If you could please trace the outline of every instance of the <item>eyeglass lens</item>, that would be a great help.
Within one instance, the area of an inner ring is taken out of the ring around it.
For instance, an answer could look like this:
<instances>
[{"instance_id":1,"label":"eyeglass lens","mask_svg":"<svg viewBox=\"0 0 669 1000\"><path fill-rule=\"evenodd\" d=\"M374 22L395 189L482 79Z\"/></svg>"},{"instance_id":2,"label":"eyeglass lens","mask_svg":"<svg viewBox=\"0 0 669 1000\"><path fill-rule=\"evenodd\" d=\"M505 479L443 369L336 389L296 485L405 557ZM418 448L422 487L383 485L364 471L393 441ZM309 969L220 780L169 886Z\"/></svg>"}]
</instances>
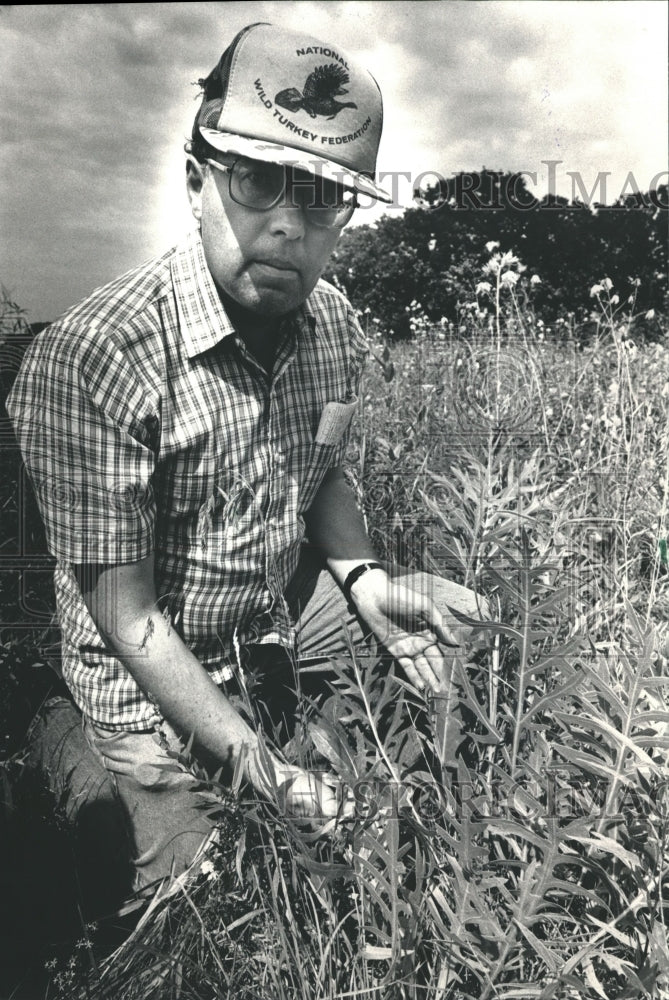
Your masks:
<instances>
[{"instance_id":1,"label":"eyeglass lens","mask_svg":"<svg viewBox=\"0 0 669 1000\"><path fill-rule=\"evenodd\" d=\"M233 199L244 206L259 209L270 209L287 193L291 205L302 207L314 224L326 227L344 226L350 218L355 207L355 196L349 192L342 192L334 183L322 178L316 178L308 174L288 170L281 166L257 161L237 160L232 166L230 178L230 193Z\"/></svg>"}]
</instances>

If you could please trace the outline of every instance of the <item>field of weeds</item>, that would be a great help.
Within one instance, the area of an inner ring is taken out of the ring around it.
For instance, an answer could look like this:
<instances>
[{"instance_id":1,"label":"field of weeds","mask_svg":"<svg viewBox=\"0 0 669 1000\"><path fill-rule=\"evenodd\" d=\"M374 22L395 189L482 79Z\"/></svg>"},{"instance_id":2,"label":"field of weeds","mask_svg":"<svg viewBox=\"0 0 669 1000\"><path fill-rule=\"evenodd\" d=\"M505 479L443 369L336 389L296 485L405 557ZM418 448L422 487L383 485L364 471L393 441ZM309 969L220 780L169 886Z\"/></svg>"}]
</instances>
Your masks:
<instances>
[{"instance_id":1,"label":"field of weeds","mask_svg":"<svg viewBox=\"0 0 669 1000\"><path fill-rule=\"evenodd\" d=\"M412 339L389 346L370 312L361 316L372 350L347 467L380 555L454 579L487 599L493 620L473 623L475 639L453 661L451 684L439 701L427 700L398 674L364 669L353 656L335 665L337 677L326 716L304 718L302 744L286 750L302 763L334 772L355 795L356 818L316 828L286 819L279 804L252 799L247 789L221 789L220 839L197 876L180 879L144 912L128 940L109 954L86 924L69 954L46 955L46 997L139 1000L268 1000L369 998L427 1000L637 1000L669 997L669 662L669 523L669 338L643 344L630 338L636 288L615 289L605 276L591 291L593 312L587 340L576 324L546 330L521 293L533 280L514 257L491 245L489 263L457 323L429 324L417 302L409 309ZM31 651L36 632L2 631L8 705L33 705ZM22 761L16 720L8 712L4 772L10 786ZM5 510L12 512L17 490L4 489Z\"/></svg>"}]
</instances>

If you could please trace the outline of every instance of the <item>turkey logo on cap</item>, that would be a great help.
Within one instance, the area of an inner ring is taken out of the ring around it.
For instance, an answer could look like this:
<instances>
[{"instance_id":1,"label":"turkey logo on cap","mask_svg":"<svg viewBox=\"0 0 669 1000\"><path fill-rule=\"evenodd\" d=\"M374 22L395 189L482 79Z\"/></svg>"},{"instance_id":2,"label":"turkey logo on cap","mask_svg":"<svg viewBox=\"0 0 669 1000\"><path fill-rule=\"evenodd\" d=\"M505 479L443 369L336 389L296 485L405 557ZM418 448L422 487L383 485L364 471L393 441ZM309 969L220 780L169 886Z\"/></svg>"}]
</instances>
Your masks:
<instances>
[{"instance_id":1,"label":"turkey logo on cap","mask_svg":"<svg viewBox=\"0 0 669 1000\"><path fill-rule=\"evenodd\" d=\"M334 98L349 93L343 86L349 83L349 75L343 67L335 63L318 66L307 76L302 93L294 87L283 90L276 94L275 99L276 104L292 112L304 110L313 118L319 115L326 116L329 120L333 119L345 108L358 109L354 102L338 102Z\"/></svg>"}]
</instances>

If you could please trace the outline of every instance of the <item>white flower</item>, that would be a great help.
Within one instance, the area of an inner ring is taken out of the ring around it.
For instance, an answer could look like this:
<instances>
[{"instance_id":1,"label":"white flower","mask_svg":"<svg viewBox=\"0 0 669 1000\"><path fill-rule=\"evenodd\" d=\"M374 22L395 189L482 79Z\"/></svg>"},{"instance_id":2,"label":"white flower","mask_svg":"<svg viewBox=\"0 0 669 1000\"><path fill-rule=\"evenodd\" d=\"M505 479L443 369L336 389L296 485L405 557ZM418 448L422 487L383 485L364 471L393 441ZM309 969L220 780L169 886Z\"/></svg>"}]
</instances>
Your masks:
<instances>
[{"instance_id":1,"label":"white flower","mask_svg":"<svg viewBox=\"0 0 669 1000\"><path fill-rule=\"evenodd\" d=\"M484 281L478 283L476 287L476 295L489 293L491 290L491 283Z\"/></svg>"},{"instance_id":2,"label":"white flower","mask_svg":"<svg viewBox=\"0 0 669 1000\"><path fill-rule=\"evenodd\" d=\"M490 241L486 243L485 248L487 253L491 253L500 246L499 242L495 241Z\"/></svg>"},{"instance_id":3,"label":"white flower","mask_svg":"<svg viewBox=\"0 0 669 1000\"><path fill-rule=\"evenodd\" d=\"M613 284L611 280L607 277L605 277L602 282L603 287L606 291L610 291L613 286Z\"/></svg>"},{"instance_id":4,"label":"white flower","mask_svg":"<svg viewBox=\"0 0 669 1000\"><path fill-rule=\"evenodd\" d=\"M201 873L207 876L207 879L211 881L216 878L216 872L213 861L207 857L201 864L200 869Z\"/></svg>"},{"instance_id":5,"label":"white flower","mask_svg":"<svg viewBox=\"0 0 669 1000\"><path fill-rule=\"evenodd\" d=\"M654 319L655 315L655 310L651 309L646 312L645 317L646 320L650 320Z\"/></svg>"},{"instance_id":6,"label":"white flower","mask_svg":"<svg viewBox=\"0 0 669 1000\"><path fill-rule=\"evenodd\" d=\"M532 285L536 285L541 283L541 279L537 274L533 274L530 280L530 284Z\"/></svg>"},{"instance_id":7,"label":"white flower","mask_svg":"<svg viewBox=\"0 0 669 1000\"><path fill-rule=\"evenodd\" d=\"M433 238L429 240L428 245L428 250L430 251L434 251L437 245L437 242L435 238Z\"/></svg>"},{"instance_id":8,"label":"white flower","mask_svg":"<svg viewBox=\"0 0 669 1000\"><path fill-rule=\"evenodd\" d=\"M616 293L611 298L611 304L615 305L619 303L619 297Z\"/></svg>"},{"instance_id":9,"label":"white flower","mask_svg":"<svg viewBox=\"0 0 669 1000\"><path fill-rule=\"evenodd\" d=\"M513 287L517 283L519 279L519 275L512 271L505 271L502 275L500 280L502 284L508 287Z\"/></svg>"},{"instance_id":10,"label":"white flower","mask_svg":"<svg viewBox=\"0 0 669 1000\"><path fill-rule=\"evenodd\" d=\"M590 292L591 297L599 296L603 289L602 284L596 284L591 287Z\"/></svg>"}]
</instances>

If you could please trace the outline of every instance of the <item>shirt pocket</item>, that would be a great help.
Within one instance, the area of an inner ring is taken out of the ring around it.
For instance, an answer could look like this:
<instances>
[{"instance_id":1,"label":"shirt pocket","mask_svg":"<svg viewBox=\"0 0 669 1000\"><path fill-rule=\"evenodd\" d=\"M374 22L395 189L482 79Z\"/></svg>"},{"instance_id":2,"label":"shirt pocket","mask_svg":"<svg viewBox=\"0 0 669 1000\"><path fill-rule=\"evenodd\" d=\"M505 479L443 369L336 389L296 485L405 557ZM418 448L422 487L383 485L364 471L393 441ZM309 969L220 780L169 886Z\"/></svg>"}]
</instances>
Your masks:
<instances>
[{"instance_id":1,"label":"shirt pocket","mask_svg":"<svg viewBox=\"0 0 669 1000\"><path fill-rule=\"evenodd\" d=\"M310 449L308 462L300 493L299 512L304 513L310 508L328 470L342 462L342 450L347 438L347 434L357 405L357 397L344 402L327 402L322 411L315 437Z\"/></svg>"}]
</instances>

